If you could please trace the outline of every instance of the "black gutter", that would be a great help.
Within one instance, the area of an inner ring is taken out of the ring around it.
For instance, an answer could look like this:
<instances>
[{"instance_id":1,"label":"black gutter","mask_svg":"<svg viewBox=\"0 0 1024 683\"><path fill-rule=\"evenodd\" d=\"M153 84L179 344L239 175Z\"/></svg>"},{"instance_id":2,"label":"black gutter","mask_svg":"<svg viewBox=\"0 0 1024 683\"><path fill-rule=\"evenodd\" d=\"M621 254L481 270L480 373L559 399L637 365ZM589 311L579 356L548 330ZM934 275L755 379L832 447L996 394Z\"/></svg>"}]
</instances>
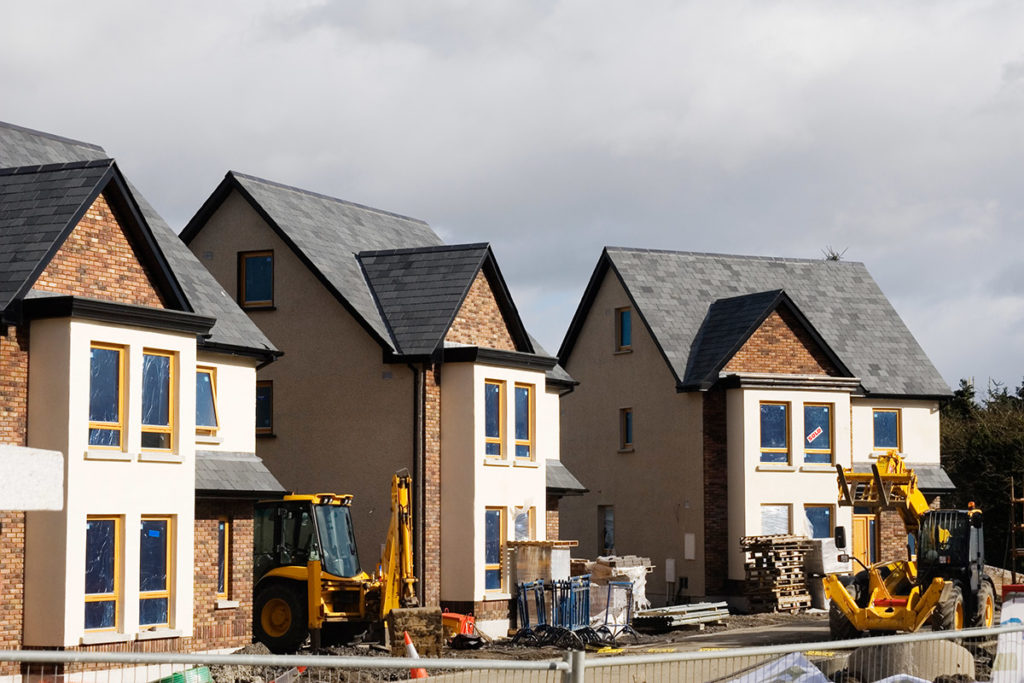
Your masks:
<instances>
[{"instance_id":1,"label":"black gutter","mask_svg":"<svg viewBox=\"0 0 1024 683\"><path fill-rule=\"evenodd\" d=\"M105 322L199 335L207 334L216 322L215 318L179 311L103 301L67 295L23 300L23 318L28 319L73 317Z\"/></svg>"},{"instance_id":2,"label":"black gutter","mask_svg":"<svg viewBox=\"0 0 1024 683\"><path fill-rule=\"evenodd\" d=\"M413 375L413 503L415 512L413 516L413 570L416 581L417 604L424 605L424 573L423 569L425 547L424 538L424 524L425 508L424 493L425 489L424 474L425 435L424 418L425 394L425 371L422 366L417 367L410 363L408 366Z\"/></svg>"}]
</instances>

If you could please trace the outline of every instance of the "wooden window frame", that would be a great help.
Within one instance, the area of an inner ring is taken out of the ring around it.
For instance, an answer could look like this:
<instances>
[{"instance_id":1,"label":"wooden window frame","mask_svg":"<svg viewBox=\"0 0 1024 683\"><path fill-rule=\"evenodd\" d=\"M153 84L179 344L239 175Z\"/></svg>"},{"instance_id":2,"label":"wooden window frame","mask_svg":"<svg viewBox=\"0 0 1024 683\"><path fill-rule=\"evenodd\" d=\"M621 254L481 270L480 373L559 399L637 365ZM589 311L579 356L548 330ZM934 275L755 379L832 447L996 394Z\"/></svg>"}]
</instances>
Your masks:
<instances>
[{"instance_id":1,"label":"wooden window frame","mask_svg":"<svg viewBox=\"0 0 1024 683\"><path fill-rule=\"evenodd\" d=\"M485 558L484 569L484 588L486 593L498 593L505 592L506 588L505 582L506 576L503 565L504 552L507 544L508 534L508 512L505 507L491 506L485 507L485 540L484 547ZM498 563L486 563L486 513L496 511L499 515L499 559ZM487 588L487 582L486 580L487 572L497 570L499 574L499 588Z\"/></svg>"},{"instance_id":2,"label":"wooden window frame","mask_svg":"<svg viewBox=\"0 0 1024 683\"><path fill-rule=\"evenodd\" d=\"M808 503L803 505L805 524L806 522L806 511L810 508L821 508L828 509L829 513L829 518L830 528L826 537L831 538L833 537L836 526L836 512L835 505L829 504ZM826 538L824 537L815 537L818 538Z\"/></svg>"},{"instance_id":3,"label":"wooden window frame","mask_svg":"<svg viewBox=\"0 0 1024 683\"><path fill-rule=\"evenodd\" d=\"M791 403L782 401L759 401L758 406L759 428L759 461L763 464L788 465L792 464ZM761 408L764 406L781 406L785 408L785 421L786 443L785 448L765 448L763 445L763 425L761 421ZM781 453L786 454L786 461L782 462L771 460L765 460L765 454L776 454Z\"/></svg>"},{"instance_id":4,"label":"wooden window frame","mask_svg":"<svg viewBox=\"0 0 1024 683\"><path fill-rule=\"evenodd\" d=\"M808 463L820 465L834 464L835 452L835 404L831 403L817 402L804 403L804 434L803 441L805 460L808 453L813 454L827 454L829 457L829 463ZM828 408L829 426L829 449L817 449L808 447L806 441L806 407Z\"/></svg>"},{"instance_id":5,"label":"wooden window frame","mask_svg":"<svg viewBox=\"0 0 1024 683\"><path fill-rule=\"evenodd\" d=\"M892 450L891 447L881 447L877 446L874 421L876 413L894 413L896 416L896 431L897 441L896 450L902 453L902 409L898 408L872 408L872 452L882 452Z\"/></svg>"},{"instance_id":6,"label":"wooden window frame","mask_svg":"<svg viewBox=\"0 0 1024 683\"><path fill-rule=\"evenodd\" d=\"M176 356L174 352L152 349L143 349L143 363L146 356L165 357L169 359L168 368L168 425L153 425L141 424L141 431L143 435L147 433L168 434L168 445L165 449L140 446L142 450L150 451L173 452L177 444L174 435L176 423L175 419L176 407L176 394L175 389L177 376ZM145 398L145 387L141 386L142 398ZM144 372L142 380L144 383Z\"/></svg>"},{"instance_id":7,"label":"wooden window frame","mask_svg":"<svg viewBox=\"0 0 1024 683\"><path fill-rule=\"evenodd\" d=\"M520 383L514 383L514 392L520 389L525 389L528 394L528 422L529 438L525 440L521 440L517 437L515 429L513 428L514 446L513 453L517 461L532 461L536 460L535 439L535 385ZM528 456L519 456L518 451L520 446L526 446L529 450ZM514 394L514 405L517 412L519 402L515 400L515 392ZM513 427L514 427L517 421L518 415L514 415Z\"/></svg>"},{"instance_id":8,"label":"wooden window frame","mask_svg":"<svg viewBox=\"0 0 1024 683\"><path fill-rule=\"evenodd\" d=\"M238 262L237 266L238 278L238 303L242 309L263 309L274 308L275 276L275 255L273 250L258 250L256 251L244 251L238 252ZM271 295L269 300L247 300L245 288L247 259L252 258L266 257L270 256L270 291Z\"/></svg>"},{"instance_id":9,"label":"wooden window frame","mask_svg":"<svg viewBox=\"0 0 1024 683\"><path fill-rule=\"evenodd\" d=\"M619 452L631 452L634 450L635 436L635 420L634 409L630 407L619 408Z\"/></svg>"},{"instance_id":10,"label":"wooden window frame","mask_svg":"<svg viewBox=\"0 0 1024 683\"><path fill-rule=\"evenodd\" d=\"M484 386L484 453L486 458L494 460L504 460L507 456L505 444L507 412L506 381L493 379L485 379ZM488 436L486 432L487 411L486 400L486 390L488 385L496 385L499 390L498 418L497 423L499 432L497 437ZM495 454L487 454L487 446L491 444L497 444L499 453Z\"/></svg>"},{"instance_id":11,"label":"wooden window frame","mask_svg":"<svg viewBox=\"0 0 1024 683\"><path fill-rule=\"evenodd\" d=\"M89 444L88 449L99 449L124 451L125 445L125 434L124 423L126 391L125 381L126 377L126 350L124 346L100 342L90 342L90 383L91 381L91 353L93 349L100 349L118 352L118 419L116 423L89 420L88 425L89 434L94 429L108 431L117 431L119 436L119 442L118 446L97 445Z\"/></svg>"},{"instance_id":12,"label":"wooden window frame","mask_svg":"<svg viewBox=\"0 0 1024 683\"><path fill-rule=\"evenodd\" d=\"M217 563L218 579L223 576L223 589L220 585L216 587L216 598L224 600L229 599L231 582L230 579L230 560L231 554L230 549L232 524L230 518L222 516L217 518L217 534L218 552ZM221 557L220 548L223 547L223 557Z\"/></svg>"},{"instance_id":13,"label":"wooden window frame","mask_svg":"<svg viewBox=\"0 0 1024 683\"><path fill-rule=\"evenodd\" d=\"M166 521L167 529L165 541L165 584L164 589L157 591L145 591L139 590L139 609L140 627L149 628L169 627L173 611L172 588L174 581L174 568L175 564L174 547L175 530L174 525L174 515L143 515L140 519L140 527L143 522L150 521ZM144 599L160 599L167 599L167 622L141 624L142 609L141 604ZM140 586L141 584L141 556L140 558Z\"/></svg>"},{"instance_id":14,"label":"wooden window frame","mask_svg":"<svg viewBox=\"0 0 1024 683\"><path fill-rule=\"evenodd\" d=\"M526 540L531 541L536 540L537 536L536 517L536 506L530 506L524 510L528 518L527 539L520 539L516 538L515 540ZM517 514L514 509L512 517L512 524L513 536L515 536L515 523Z\"/></svg>"},{"instance_id":15,"label":"wooden window frame","mask_svg":"<svg viewBox=\"0 0 1024 683\"><path fill-rule=\"evenodd\" d=\"M212 426L196 424L196 435L215 436L219 429L219 416L217 396L217 386L216 367L197 366L196 370L197 380L197 404L198 402L198 377L201 373L209 375L213 404L214 419L215 425Z\"/></svg>"},{"instance_id":16,"label":"wooden window frame","mask_svg":"<svg viewBox=\"0 0 1024 683\"><path fill-rule=\"evenodd\" d=\"M122 517L113 515L87 515L86 520L87 524L96 521L112 521L114 525L114 542L113 577L114 587L112 593L84 593L84 603L97 602L107 602L114 600L114 626L106 627L92 629L86 628L82 629L87 633L117 632L121 621L122 587L121 571L123 548L123 539L121 531L122 525ZM88 561L88 548L86 544L86 564ZM83 626L85 616L83 612Z\"/></svg>"},{"instance_id":17,"label":"wooden window frame","mask_svg":"<svg viewBox=\"0 0 1024 683\"><path fill-rule=\"evenodd\" d=\"M615 308L615 352L628 352L632 350L632 337L633 333L632 308L626 307ZM629 340L623 340L623 326L622 324L624 315L629 318Z\"/></svg>"},{"instance_id":18,"label":"wooden window frame","mask_svg":"<svg viewBox=\"0 0 1024 683\"><path fill-rule=\"evenodd\" d=\"M260 387L265 387L269 388L269 398L270 402L269 409L269 417L270 423L268 427L260 427L257 423L255 430L257 436L270 436L274 435L274 384L273 380L258 380L256 383L257 395Z\"/></svg>"}]
</instances>

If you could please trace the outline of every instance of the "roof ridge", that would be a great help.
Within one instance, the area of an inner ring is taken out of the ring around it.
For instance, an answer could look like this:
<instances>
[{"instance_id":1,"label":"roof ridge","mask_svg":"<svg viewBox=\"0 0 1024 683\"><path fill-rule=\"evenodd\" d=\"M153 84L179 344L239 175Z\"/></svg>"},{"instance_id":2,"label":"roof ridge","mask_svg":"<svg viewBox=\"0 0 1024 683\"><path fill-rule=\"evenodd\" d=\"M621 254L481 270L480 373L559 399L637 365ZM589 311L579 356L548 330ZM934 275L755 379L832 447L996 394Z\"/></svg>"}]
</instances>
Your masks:
<instances>
[{"instance_id":1,"label":"roof ridge","mask_svg":"<svg viewBox=\"0 0 1024 683\"><path fill-rule=\"evenodd\" d=\"M478 243L472 243L451 245L447 244L416 247L409 247L392 249L374 250L367 250L361 251L356 254L359 258L368 257L398 255L403 255L415 253L435 253L449 251L468 251L476 249L486 249L491 245L487 242L480 242Z\"/></svg>"},{"instance_id":2,"label":"roof ridge","mask_svg":"<svg viewBox=\"0 0 1024 683\"><path fill-rule=\"evenodd\" d=\"M83 141L25 127L14 124L8 122L0 121L0 127L2 127L26 133L36 136L43 137L57 141L69 143L106 153L106 150L101 146Z\"/></svg>"},{"instance_id":3,"label":"roof ridge","mask_svg":"<svg viewBox=\"0 0 1024 683\"><path fill-rule=\"evenodd\" d=\"M426 221L409 216L386 210L315 192L294 186L236 171L230 170L227 173L237 178L243 178L293 192L307 196L322 199L352 207L425 225L429 225Z\"/></svg>"},{"instance_id":4,"label":"roof ridge","mask_svg":"<svg viewBox=\"0 0 1024 683\"><path fill-rule=\"evenodd\" d=\"M605 250L611 252L642 253L711 257L743 260L788 263L836 263L846 265L865 265L859 261L852 261L793 257L733 254L714 252L703 252L679 250L605 246Z\"/></svg>"},{"instance_id":5,"label":"roof ridge","mask_svg":"<svg viewBox=\"0 0 1024 683\"><path fill-rule=\"evenodd\" d=\"M27 165L0 169L0 175L6 176L32 173L53 172L67 170L72 170L97 167L108 167L115 163L113 159L105 158L106 159L84 160L69 162L62 162L40 165Z\"/></svg>"}]
</instances>

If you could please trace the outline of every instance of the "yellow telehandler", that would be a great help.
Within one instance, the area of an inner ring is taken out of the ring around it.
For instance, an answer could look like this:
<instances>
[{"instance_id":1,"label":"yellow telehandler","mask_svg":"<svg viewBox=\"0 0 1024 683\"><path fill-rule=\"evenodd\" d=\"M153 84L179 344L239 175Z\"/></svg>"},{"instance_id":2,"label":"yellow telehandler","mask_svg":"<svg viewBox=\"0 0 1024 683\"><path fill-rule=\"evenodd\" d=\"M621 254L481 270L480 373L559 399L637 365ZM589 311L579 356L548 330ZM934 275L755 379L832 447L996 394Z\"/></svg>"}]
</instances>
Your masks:
<instances>
[{"instance_id":1,"label":"yellow telehandler","mask_svg":"<svg viewBox=\"0 0 1024 683\"><path fill-rule=\"evenodd\" d=\"M961 629L964 625L991 627L994 613L994 584L985 572L982 512L971 504L967 510L930 509L917 484L917 476L896 450L880 454L869 472L859 472L837 465L840 505L864 508L874 511L886 509L898 512L916 551L916 559L882 562L866 566L854 557L863 569L852 576L831 574L823 578L826 594L830 599L830 632L834 639L856 638L866 631L916 631L928 622L935 629ZM845 530L840 527L836 529L836 544L842 550L845 546Z\"/></svg>"},{"instance_id":2,"label":"yellow telehandler","mask_svg":"<svg viewBox=\"0 0 1024 683\"><path fill-rule=\"evenodd\" d=\"M410 476L399 472L392 479L390 524L380 564L372 577L360 568L350 512L353 496L330 493L285 496L282 500L261 501L256 504L254 520L254 599L253 626L254 638L276 653L295 651L310 635L313 647L341 641L367 629L379 629L395 609L416 606L411 535Z\"/></svg>"}]
</instances>

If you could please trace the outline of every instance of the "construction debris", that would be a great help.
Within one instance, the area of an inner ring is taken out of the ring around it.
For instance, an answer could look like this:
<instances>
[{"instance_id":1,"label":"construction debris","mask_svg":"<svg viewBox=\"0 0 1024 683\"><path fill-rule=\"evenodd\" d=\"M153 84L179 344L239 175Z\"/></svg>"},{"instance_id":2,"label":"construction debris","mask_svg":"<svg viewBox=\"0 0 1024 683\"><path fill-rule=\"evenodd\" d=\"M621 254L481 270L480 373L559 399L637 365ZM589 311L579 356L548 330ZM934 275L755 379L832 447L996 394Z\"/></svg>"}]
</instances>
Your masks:
<instances>
[{"instance_id":1,"label":"construction debris","mask_svg":"<svg viewBox=\"0 0 1024 683\"><path fill-rule=\"evenodd\" d=\"M812 607L812 599L807 587L804 565L806 553L813 548L813 544L807 537L790 535L744 536L740 542L747 556L745 593L753 612L768 612L779 611L794 612Z\"/></svg>"},{"instance_id":2,"label":"construction debris","mask_svg":"<svg viewBox=\"0 0 1024 683\"><path fill-rule=\"evenodd\" d=\"M697 626L708 623L718 623L730 615L727 602L704 602L643 610L636 613L633 622L636 628L648 632L661 632L676 628L691 626Z\"/></svg>"}]
</instances>

